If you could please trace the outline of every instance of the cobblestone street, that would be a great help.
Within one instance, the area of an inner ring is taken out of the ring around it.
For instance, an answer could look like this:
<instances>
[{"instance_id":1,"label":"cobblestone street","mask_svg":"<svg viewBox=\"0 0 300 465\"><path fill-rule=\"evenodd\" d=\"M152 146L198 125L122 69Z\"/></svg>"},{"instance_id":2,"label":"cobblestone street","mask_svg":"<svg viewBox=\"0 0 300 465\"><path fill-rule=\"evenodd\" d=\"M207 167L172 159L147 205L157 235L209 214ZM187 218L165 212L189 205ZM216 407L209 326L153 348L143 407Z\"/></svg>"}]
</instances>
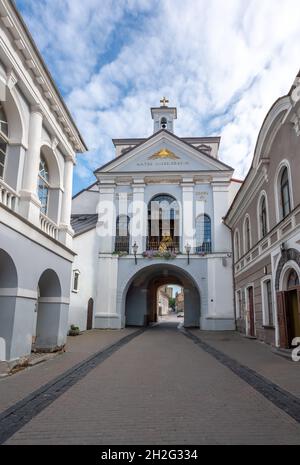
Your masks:
<instances>
[{"instance_id":1,"label":"cobblestone street","mask_svg":"<svg viewBox=\"0 0 300 465\"><path fill-rule=\"evenodd\" d=\"M1 405L0 430L10 427L15 432L5 439L7 444L187 444L300 444L300 424L288 413L266 398L255 388L188 337L178 328L178 322L162 322L136 336L136 329L127 329L120 332L106 331L91 331L71 341L69 352L39 366L34 367L0 381L0 393ZM299 396L300 366L271 352L270 348L232 333L205 333L194 329L190 334L201 339L224 355L251 369L269 382L277 384L279 404L284 390L291 394L291 407L296 413L299 406L295 398ZM9 407L13 413L15 408L29 408L32 418L19 429L11 425L11 415L5 416ZM53 394L52 380L63 374L67 369L69 374L65 376L66 388L56 392L52 402L43 404L49 392ZM40 411L35 414L31 408L34 398L27 397L30 393L39 389L46 383L50 384L39 401ZM97 356L92 366L89 360L77 371L71 368L102 349L106 356ZM24 405L15 404L23 398L27 399ZM117 343L113 351L106 350L113 343Z\"/></svg>"}]
</instances>

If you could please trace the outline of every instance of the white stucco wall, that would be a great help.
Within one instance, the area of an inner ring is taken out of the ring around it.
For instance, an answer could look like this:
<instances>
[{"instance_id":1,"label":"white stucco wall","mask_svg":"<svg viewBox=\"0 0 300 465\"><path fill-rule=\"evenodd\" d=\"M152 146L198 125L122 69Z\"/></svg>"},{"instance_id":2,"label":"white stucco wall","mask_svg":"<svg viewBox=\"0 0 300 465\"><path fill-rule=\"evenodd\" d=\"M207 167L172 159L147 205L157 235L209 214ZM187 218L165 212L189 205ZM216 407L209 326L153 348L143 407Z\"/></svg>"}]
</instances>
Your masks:
<instances>
[{"instance_id":1,"label":"white stucco wall","mask_svg":"<svg viewBox=\"0 0 300 465\"><path fill-rule=\"evenodd\" d=\"M74 250L77 255L75 258L73 265L73 271L78 269L80 273L79 280L79 288L78 292L73 292L73 272L72 274L70 305L69 318L69 325L74 324L80 327L81 330L85 330L87 321L87 312L88 302L91 297L95 300L96 291L97 269L97 261L98 251L96 230L94 229L74 238Z\"/></svg>"}]
</instances>

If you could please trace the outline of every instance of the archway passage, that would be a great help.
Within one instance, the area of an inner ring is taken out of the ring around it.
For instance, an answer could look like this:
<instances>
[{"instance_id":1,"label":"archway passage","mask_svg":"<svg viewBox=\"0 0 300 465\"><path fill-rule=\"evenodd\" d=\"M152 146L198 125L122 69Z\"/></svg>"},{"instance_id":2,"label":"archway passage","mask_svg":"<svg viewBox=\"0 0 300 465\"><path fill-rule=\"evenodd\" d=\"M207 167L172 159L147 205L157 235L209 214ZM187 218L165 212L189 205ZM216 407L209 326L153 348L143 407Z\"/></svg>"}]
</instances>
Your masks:
<instances>
[{"instance_id":1,"label":"archway passage","mask_svg":"<svg viewBox=\"0 0 300 465\"><path fill-rule=\"evenodd\" d=\"M18 279L16 267L12 259L4 250L0 249L0 361L8 360L10 359L11 347L13 335L16 301L16 292L18 285Z\"/></svg>"},{"instance_id":2,"label":"archway passage","mask_svg":"<svg viewBox=\"0 0 300 465\"><path fill-rule=\"evenodd\" d=\"M183 289L184 299L184 321L183 323L185 327L200 327L200 294L196 283L192 277L184 270L176 266L169 264L158 264L156 265L151 265L139 271L133 278L129 284L125 300L125 322L126 326L145 326L158 321L158 314L157 295L158 291L162 286L175 285Z\"/></svg>"},{"instance_id":3,"label":"archway passage","mask_svg":"<svg viewBox=\"0 0 300 465\"><path fill-rule=\"evenodd\" d=\"M33 335L33 351L52 351L59 348L60 330L62 322L63 306L61 302L61 287L59 279L56 273L52 270L48 269L41 275L38 285L38 297L36 305L36 317L34 322Z\"/></svg>"},{"instance_id":4,"label":"archway passage","mask_svg":"<svg viewBox=\"0 0 300 465\"><path fill-rule=\"evenodd\" d=\"M174 322L183 321L184 313L184 291L182 287L173 283L169 284L158 287L157 292L157 304L156 309L157 321L162 322Z\"/></svg>"}]
</instances>

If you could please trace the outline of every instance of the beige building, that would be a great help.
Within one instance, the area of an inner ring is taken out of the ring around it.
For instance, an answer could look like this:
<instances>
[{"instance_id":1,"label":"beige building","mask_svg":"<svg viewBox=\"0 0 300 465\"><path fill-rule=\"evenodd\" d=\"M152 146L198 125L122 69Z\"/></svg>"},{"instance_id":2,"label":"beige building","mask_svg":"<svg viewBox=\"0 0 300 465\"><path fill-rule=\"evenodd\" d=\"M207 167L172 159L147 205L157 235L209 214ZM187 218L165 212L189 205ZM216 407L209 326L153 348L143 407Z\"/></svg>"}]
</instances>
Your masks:
<instances>
[{"instance_id":1,"label":"beige building","mask_svg":"<svg viewBox=\"0 0 300 465\"><path fill-rule=\"evenodd\" d=\"M237 326L240 331L265 342L283 348L290 348L295 337L300 335L300 184L299 180L300 166L300 74L298 74L288 95L281 97L275 102L265 118L259 134L251 167L243 184L226 216L225 223L232 229L234 252L234 276Z\"/></svg>"},{"instance_id":2,"label":"beige building","mask_svg":"<svg viewBox=\"0 0 300 465\"><path fill-rule=\"evenodd\" d=\"M159 288L157 295L158 303L158 315L160 316L167 315L169 312L169 290L170 288L166 286L162 286L164 287Z\"/></svg>"},{"instance_id":3,"label":"beige building","mask_svg":"<svg viewBox=\"0 0 300 465\"><path fill-rule=\"evenodd\" d=\"M177 312L181 312L184 311L184 293L183 291L176 293L175 303L175 307Z\"/></svg>"}]
</instances>

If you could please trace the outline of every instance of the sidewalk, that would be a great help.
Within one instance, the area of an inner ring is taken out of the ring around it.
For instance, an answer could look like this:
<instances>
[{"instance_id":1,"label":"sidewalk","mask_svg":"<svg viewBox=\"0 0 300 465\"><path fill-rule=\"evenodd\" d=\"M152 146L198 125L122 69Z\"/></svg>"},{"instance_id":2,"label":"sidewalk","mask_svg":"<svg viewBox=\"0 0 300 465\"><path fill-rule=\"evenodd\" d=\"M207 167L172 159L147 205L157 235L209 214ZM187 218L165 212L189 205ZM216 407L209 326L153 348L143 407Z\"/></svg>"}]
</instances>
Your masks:
<instances>
[{"instance_id":1,"label":"sidewalk","mask_svg":"<svg viewBox=\"0 0 300 465\"><path fill-rule=\"evenodd\" d=\"M278 355L273 352L271 346L262 343L254 339L249 339L235 332L208 332L197 329L188 329L192 333L208 344L219 350L240 363L250 368L279 386L300 398L300 362L294 362Z\"/></svg>"},{"instance_id":2,"label":"sidewalk","mask_svg":"<svg viewBox=\"0 0 300 465\"><path fill-rule=\"evenodd\" d=\"M14 404L32 392L79 363L88 358L95 353L118 341L127 335L136 331L136 328L127 328L119 331L107 330L96 330L87 331L76 337L68 337L66 352L58 355L54 358L32 367L27 368L13 375L0 380L0 412Z\"/></svg>"}]
</instances>

